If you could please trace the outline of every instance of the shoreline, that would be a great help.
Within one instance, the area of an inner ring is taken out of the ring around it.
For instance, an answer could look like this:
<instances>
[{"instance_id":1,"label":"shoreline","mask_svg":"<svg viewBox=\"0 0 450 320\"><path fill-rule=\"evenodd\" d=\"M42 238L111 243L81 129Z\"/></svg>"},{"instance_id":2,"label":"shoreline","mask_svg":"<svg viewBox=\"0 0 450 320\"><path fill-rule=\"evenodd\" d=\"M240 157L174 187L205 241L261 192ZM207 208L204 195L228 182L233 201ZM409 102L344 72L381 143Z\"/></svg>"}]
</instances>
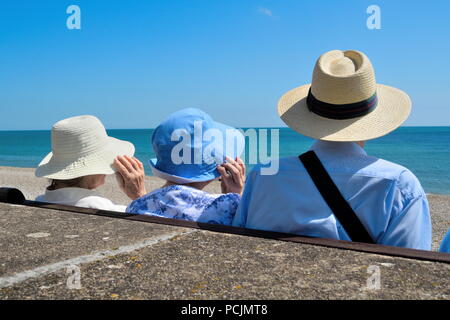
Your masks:
<instances>
[{"instance_id":1,"label":"shoreline","mask_svg":"<svg viewBox=\"0 0 450 320\"><path fill-rule=\"evenodd\" d=\"M0 166L0 187L13 187L21 190L28 200L33 200L38 196L42 194L48 185L48 179L42 178L38 178L34 176L34 168L24 168ZM427 194L430 207L433 231L433 250L437 250L441 241L450 227L450 195L432 194ZM113 175L106 177L105 185L97 189L101 194L115 203L125 205L129 204L131 200L126 195L122 193L117 184ZM146 176L145 181L147 192L160 188L165 183L162 179L151 176ZM204 189L211 193L221 193L220 182L214 181Z\"/></svg>"}]
</instances>

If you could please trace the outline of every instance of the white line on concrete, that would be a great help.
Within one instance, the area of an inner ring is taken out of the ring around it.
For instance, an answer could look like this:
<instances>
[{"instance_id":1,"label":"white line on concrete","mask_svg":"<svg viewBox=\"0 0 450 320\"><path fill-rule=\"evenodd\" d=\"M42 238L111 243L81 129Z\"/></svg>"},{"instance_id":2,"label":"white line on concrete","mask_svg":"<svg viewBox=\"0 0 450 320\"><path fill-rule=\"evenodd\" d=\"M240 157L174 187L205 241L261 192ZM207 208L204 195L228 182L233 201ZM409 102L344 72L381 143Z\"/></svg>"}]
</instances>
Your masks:
<instances>
[{"instance_id":1,"label":"white line on concrete","mask_svg":"<svg viewBox=\"0 0 450 320\"><path fill-rule=\"evenodd\" d=\"M0 288L5 288L29 279L37 278L44 275L58 271L71 265L76 265L94 262L121 254L127 253L146 247L148 247L160 242L169 240L175 237L192 233L199 230L193 229L182 232L175 232L155 237L133 244L120 247L114 250L110 250L98 251L88 255L79 256L74 258L43 266L37 268L14 274L10 276L0 277Z\"/></svg>"}]
</instances>

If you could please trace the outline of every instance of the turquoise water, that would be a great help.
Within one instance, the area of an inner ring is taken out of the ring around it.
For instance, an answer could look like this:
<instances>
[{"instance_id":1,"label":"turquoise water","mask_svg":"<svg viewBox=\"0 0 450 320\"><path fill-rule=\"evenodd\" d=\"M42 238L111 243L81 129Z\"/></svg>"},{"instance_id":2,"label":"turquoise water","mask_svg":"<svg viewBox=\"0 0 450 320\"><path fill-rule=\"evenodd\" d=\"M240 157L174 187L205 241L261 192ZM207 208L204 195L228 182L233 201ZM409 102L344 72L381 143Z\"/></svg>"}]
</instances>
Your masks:
<instances>
[{"instance_id":1,"label":"turquoise water","mask_svg":"<svg viewBox=\"0 0 450 320\"><path fill-rule=\"evenodd\" d=\"M365 148L369 154L400 164L408 168L417 176L428 193L450 194L450 127L403 127L384 137L368 142ZM50 150L50 131L0 131L0 166L25 167L35 167ZM146 166L147 175L152 175L147 161L154 156L151 148L150 139L153 130L108 130L109 135L132 142L136 147L136 155ZM312 143L311 139L302 136L287 128L280 128L280 157L298 155L306 151Z\"/></svg>"}]
</instances>

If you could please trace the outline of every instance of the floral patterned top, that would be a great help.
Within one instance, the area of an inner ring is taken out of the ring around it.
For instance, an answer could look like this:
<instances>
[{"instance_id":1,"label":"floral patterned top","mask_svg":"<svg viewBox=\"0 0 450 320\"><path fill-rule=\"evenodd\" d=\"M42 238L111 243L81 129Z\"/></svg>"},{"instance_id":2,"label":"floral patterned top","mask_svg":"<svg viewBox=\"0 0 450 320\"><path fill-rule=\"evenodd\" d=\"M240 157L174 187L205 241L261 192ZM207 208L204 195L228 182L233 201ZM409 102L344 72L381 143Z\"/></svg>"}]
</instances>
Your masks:
<instances>
[{"instance_id":1,"label":"floral patterned top","mask_svg":"<svg viewBox=\"0 0 450 320\"><path fill-rule=\"evenodd\" d=\"M172 185L154 191L142 197L135 200L126 208L127 213L141 214L169 218L195 221L216 224L231 225L233 219L240 201L240 195L234 193L222 194L211 194L191 187L180 185Z\"/></svg>"}]
</instances>

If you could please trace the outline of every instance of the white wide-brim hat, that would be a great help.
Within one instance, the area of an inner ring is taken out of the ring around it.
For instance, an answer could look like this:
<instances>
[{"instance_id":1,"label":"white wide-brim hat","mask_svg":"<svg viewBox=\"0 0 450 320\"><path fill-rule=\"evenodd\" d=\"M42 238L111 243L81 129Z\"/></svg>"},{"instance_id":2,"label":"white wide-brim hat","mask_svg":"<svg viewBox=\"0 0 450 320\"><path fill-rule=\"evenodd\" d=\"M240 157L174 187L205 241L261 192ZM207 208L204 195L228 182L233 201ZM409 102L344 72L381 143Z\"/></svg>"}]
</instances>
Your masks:
<instances>
[{"instance_id":1,"label":"white wide-brim hat","mask_svg":"<svg viewBox=\"0 0 450 320\"><path fill-rule=\"evenodd\" d=\"M364 53L352 50L348 51L335 50L326 53L319 58L315 67L311 84L304 85L291 90L282 96L278 103L278 113L282 120L292 129L306 136L316 139L328 141L353 142L371 140L387 134L399 127L408 117L411 111L411 101L408 95L399 89L376 83L374 70L370 61Z\"/></svg>"},{"instance_id":2,"label":"white wide-brim hat","mask_svg":"<svg viewBox=\"0 0 450 320\"><path fill-rule=\"evenodd\" d=\"M36 177L45 177L50 179L67 180L89 175L102 174L113 174L116 170L113 164L116 157L120 155L124 155L133 156L135 149L132 143L114 138L108 136L105 129L100 120L93 116L81 116L65 119L58 122L52 127L51 138L52 136L52 151L40 163L35 172Z\"/></svg>"}]
</instances>

